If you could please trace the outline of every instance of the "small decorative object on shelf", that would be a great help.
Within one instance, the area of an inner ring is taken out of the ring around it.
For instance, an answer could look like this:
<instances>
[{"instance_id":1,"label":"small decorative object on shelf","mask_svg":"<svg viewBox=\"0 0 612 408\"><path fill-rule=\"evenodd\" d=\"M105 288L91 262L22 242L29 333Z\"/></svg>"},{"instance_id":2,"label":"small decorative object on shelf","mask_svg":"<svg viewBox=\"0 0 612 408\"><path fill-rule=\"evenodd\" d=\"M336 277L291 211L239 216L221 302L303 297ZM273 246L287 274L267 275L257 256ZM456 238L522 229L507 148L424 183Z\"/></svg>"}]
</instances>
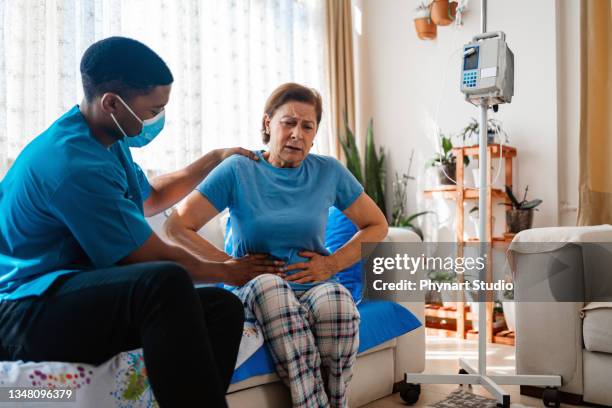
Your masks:
<instances>
[{"instance_id":1,"label":"small decorative object on shelf","mask_svg":"<svg viewBox=\"0 0 612 408\"><path fill-rule=\"evenodd\" d=\"M438 167L438 173L439 183L442 185L454 185L456 182L456 156L452 153L453 145L450 137L446 137L440 133L440 137L442 152L435 153L434 157L427 162L427 166ZM465 166L469 165L469 158L467 155L463 157Z\"/></svg>"},{"instance_id":2,"label":"small decorative object on shelf","mask_svg":"<svg viewBox=\"0 0 612 408\"><path fill-rule=\"evenodd\" d=\"M487 143L490 144L498 142L503 138L503 144L509 144L507 133L502 129L502 124L498 119L490 118L487 125ZM459 135L463 139L463 144L467 146L472 145L479 145L479 124L477 120L472 117L468 125L462 129Z\"/></svg>"},{"instance_id":3,"label":"small decorative object on shelf","mask_svg":"<svg viewBox=\"0 0 612 408\"><path fill-rule=\"evenodd\" d=\"M429 5L423 2L420 2L415 12L415 16L414 20L416 32L418 37L422 40L432 40L436 38L437 34L437 26L432 22L431 18L431 14Z\"/></svg>"},{"instance_id":4,"label":"small decorative object on shelf","mask_svg":"<svg viewBox=\"0 0 612 408\"><path fill-rule=\"evenodd\" d=\"M509 203L500 203L513 208L506 212L506 221L509 232L516 233L531 228L533 223L533 213L543 201L540 199L536 199L527 201L528 186L526 186L522 201L519 202L517 198L513 194L511 186L505 185L506 193L511 202Z\"/></svg>"}]
</instances>

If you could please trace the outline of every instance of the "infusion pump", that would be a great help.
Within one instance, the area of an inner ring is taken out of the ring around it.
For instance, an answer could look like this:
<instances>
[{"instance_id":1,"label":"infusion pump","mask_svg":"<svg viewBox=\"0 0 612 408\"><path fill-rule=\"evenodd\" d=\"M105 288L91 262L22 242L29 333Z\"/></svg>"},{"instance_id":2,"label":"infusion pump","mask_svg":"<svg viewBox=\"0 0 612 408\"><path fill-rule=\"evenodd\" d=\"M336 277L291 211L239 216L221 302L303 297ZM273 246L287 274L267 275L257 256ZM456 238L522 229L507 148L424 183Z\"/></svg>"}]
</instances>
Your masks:
<instances>
[{"instance_id":1,"label":"infusion pump","mask_svg":"<svg viewBox=\"0 0 612 408\"><path fill-rule=\"evenodd\" d=\"M475 105L482 105L491 106L506 103L510 103L514 92L514 57L512 52L507 46L504 33L499 31L476 35L469 44L463 46L463 59L461 77L461 90L465 95L467 100Z\"/></svg>"}]
</instances>

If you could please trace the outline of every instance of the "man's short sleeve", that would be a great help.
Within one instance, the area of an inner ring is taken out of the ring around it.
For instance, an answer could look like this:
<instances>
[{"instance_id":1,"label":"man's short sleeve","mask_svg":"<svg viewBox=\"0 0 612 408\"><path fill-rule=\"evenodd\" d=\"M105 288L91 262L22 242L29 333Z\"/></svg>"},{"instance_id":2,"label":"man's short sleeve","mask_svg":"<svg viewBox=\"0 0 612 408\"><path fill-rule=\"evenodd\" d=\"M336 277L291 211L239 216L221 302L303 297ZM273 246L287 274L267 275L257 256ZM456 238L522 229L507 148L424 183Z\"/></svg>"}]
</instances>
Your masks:
<instances>
[{"instance_id":1,"label":"man's short sleeve","mask_svg":"<svg viewBox=\"0 0 612 408\"><path fill-rule=\"evenodd\" d=\"M136 175L138 181L139 187L143 201L146 201L150 195L152 190L151 186L146 175L139 165L133 162L133 165Z\"/></svg>"},{"instance_id":2,"label":"man's short sleeve","mask_svg":"<svg viewBox=\"0 0 612 408\"><path fill-rule=\"evenodd\" d=\"M235 183L234 171L233 167L237 161L237 156L232 156L221 163L212 170L198 186L197 190L210 201L211 204L220 212L227 208L232 204L234 195Z\"/></svg>"},{"instance_id":3,"label":"man's short sleeve","mask_svg":"<svg viewBox=\"0 0 612 408\"><path fill-rule=\"evenodd\" d=\"M334 206L342 211L346 210L364 191L363 187L359 182L340 162L332 158L334 171L337 173L337 181L335 201Z\"/></svg>"},{"instance_id":4,"label":"man's short sleeve","mask_svg":"<svg viewBox=\"0 0 612 408\"><path fill-rule=\"evenodd\" d=\"M150 237L152 230L138 207L127 196L127 187L117 171L109 168L81 170L66 177L50 199L50 207L55 216L64 222L88 256L96 268L111 266L137 249Z\"/></svg>"}]
</instances>

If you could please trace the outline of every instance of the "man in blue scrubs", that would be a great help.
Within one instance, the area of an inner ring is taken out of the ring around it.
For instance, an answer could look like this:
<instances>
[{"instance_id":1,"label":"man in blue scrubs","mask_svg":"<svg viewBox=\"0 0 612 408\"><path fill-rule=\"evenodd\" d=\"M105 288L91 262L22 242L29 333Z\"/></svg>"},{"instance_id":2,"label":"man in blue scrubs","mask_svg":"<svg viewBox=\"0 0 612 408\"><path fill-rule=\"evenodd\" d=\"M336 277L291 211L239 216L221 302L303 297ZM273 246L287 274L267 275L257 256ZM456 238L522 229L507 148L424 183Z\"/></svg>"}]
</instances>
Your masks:
<instances>
[{"instance_id":1,"label":"man in blue scrubs","mask_svg":"<svg viewBox=\"0 0 612 408\"><path fill-rule=\"evenodd\" d=\"M225 406L225 394L232 375L242 332L243 307L232 293L216 288L194 288L193 282L225 282L240 286L260 273L279 273L280 267L260 254L220 263L206 262L177 247L166 244L152 231L144 217L163 211L182 199L223 159L233 154L253 155L244 149L227 149L210 152L184 169L149 181L132 159L129 147L141 147L150 142L162 129L173 77L163 60L144 44L123 37L111 37L93 44L84 54L80 66L85 97L82 103L69 110L25 148L0 184L0 360L61 361L100 364L120 352L143 347L148 376L155 396L161 407L187 407L206 401L207 406Z\"/></svg>"}]
</instances>

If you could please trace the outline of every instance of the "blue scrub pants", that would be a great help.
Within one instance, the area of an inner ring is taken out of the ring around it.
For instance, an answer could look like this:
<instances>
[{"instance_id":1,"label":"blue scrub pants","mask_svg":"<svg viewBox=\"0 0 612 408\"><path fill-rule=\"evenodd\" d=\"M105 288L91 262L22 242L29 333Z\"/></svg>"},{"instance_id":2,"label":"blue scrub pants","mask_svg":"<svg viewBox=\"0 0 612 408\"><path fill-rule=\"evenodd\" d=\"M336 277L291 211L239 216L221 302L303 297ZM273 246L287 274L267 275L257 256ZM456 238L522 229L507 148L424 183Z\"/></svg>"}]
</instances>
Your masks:
<instances>
[{"instance_id":1,"label":"blue scrub pants","mask_svg":"<svg viewBox=\"0 0 612 408\"><path fill-rule=\"evenodd\" d=\"M143 348L145 364L154 395L161 407L184 407L195 406L226 407L225 395L233 373L242 332L244 317L243 306L237 297L228 291L217 288L195 288L187 272L177 264L166 262L155 262L81 272L60 277L42 296L0 302L0 360L10 360L78 362L99 365L122 351Z\"/></svg>"}]
</instances>

